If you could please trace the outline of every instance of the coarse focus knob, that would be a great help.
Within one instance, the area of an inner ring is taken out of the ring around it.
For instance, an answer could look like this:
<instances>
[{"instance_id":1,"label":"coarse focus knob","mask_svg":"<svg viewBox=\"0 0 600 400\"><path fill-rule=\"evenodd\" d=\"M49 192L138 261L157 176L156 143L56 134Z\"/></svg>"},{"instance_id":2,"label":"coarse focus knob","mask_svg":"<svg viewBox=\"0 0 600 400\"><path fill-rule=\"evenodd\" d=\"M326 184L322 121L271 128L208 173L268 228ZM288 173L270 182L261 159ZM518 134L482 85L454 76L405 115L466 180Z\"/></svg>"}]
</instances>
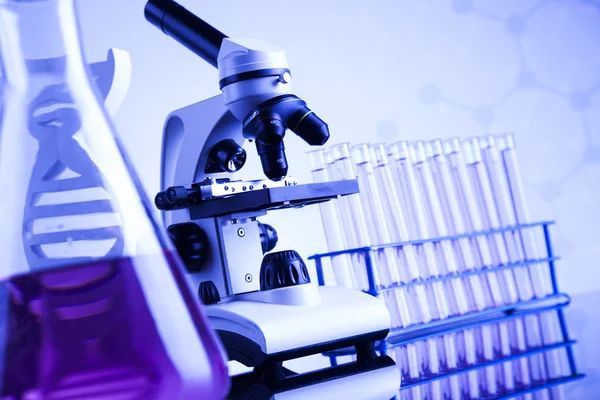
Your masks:
<instances>
[{"instance_id":1,"label":"coarse focus knob","mask_svg":"<svg viewBox=\"0 0 600 400\"><path fill-rule=\"evenodd\" d=\"M204 305L209 305L218 303L221 300L220 295L216 286L212 281L206 281L200 283L199 290L199 295L200 299Z\"/></svg>"},{"instance_id":2,"label":"coarse focus knob","mask_svg":"<svg viewBox=\"0 0 600 400\"><path fill-rule=\"evenodd\" d=\"M169 226L167 230L172 241L176 249L188 272L197 272L201 270L205 263L208 257L208 251L209 247L208 238L205 232L195 222L188 222Z\"/></svg>"},{"instance_id":3,"label":"coarse focus knob","mask_svg":"<svg viewBox=\"0 0 600 400\"><path fill-rule=\"evenodd\" d=\"M289 250L266 254L263 259L261 266L260 277L260 290L268 290L310 283L310 278L305 263L297 252L293 250Z\"/></svg>"}]
</instances>

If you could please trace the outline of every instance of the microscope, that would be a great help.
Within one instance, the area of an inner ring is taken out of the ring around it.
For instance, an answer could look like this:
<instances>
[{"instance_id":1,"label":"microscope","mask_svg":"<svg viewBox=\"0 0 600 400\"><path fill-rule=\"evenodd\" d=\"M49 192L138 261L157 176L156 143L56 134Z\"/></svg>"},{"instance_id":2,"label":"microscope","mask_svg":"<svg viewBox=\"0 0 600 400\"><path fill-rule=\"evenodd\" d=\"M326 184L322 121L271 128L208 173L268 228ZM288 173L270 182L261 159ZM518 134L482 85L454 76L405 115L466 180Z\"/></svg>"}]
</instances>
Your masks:
<instances>
[{"instance_id":1,"label":"microscope","mask_svg":"<svg viewBox=\"0 0 600 400\"><path fill-rule=\"evenodd\" d=\"M360 374L377 376L373 384L362 388L362 397L355 391L352 398L377 399L395 397L400 387L399 371L393 360L374 351L375 343L386 338L390 328L390 316L384 303L369 294L341 287L324 287L312 283L304 259L294 250L272 252L277 242L277 234L274 228L257 220L268 212L306 206L359 192L357 180L303 184L289 176L284 144L285 131L292 131L313 147L323 145L329 138L328 126L291 91L291 74L284 51L270 44L255 39L231 39L180 5L170 0L150 0L145 6L145 16L148 21L218 69L221 94L172 112L164 124L161 169L161 191L155 197L155 206L162 211L167 230L187 270L188 282L197 293L212 327L219 336L229 359L251 368L252 372L232 377L232 398L251 398L258 393L267 393L267 398L299 398L282 396L301 389L345 379L347 383ZM284 368L284 361L354 346L356 353L355 361L327 369L299 374ZM243 146L246 141L254 142L266 180L235 180L233 175L245 166L247 154Z\"/></svg>"}]
</instances>

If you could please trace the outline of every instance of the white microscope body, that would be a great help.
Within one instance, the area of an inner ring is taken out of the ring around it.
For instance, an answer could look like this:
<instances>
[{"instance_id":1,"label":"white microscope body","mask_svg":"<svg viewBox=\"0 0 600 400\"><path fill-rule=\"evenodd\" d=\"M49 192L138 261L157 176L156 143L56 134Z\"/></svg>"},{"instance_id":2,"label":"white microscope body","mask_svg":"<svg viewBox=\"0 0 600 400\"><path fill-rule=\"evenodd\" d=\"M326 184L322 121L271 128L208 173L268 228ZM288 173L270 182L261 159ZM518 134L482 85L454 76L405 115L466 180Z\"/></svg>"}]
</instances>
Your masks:
<instances>
[{"instance_id":1,"label":"white microscope body","mask_svg":"<svg viewBox=\"0 0 600 400\"><path fill-rule=\"evenodd\" d=\"M268 212L326 201L358 192L357 180L302 185L288 175L283 140L286 131L290 129L311 145L323 145L329 137L328 126L291 92L291 75L284 51L261 41L246 39L234 40L227 37L174 2L153 0L146 5L146 19L218 68L222 94L172 112L167 118L164 128L161 173L161 191L155 199L156 206L162 210L165 224L188 270L188 281L199 294L212 327L218 333L230 359L255 369L250 376L263 384L267 383L272 393L290 392L317 383L377 371L387 377L376 389L392 398L400 388L399 370L389 357L377 355L373 349L374 342L385 339L390 329L390 316L383 302L368 294L341 287L324 287L311 283L304 261L294 250L271 252L275 241L257 219ZM356 348L357 360L351 364L338 366L328 372L316 371L301 376L282 367L284 361L352 346ZM267 180L235 181L229 178L245 164L246 153L242 146L246 140L254 141Z\"/></svg>"}]
</instances>

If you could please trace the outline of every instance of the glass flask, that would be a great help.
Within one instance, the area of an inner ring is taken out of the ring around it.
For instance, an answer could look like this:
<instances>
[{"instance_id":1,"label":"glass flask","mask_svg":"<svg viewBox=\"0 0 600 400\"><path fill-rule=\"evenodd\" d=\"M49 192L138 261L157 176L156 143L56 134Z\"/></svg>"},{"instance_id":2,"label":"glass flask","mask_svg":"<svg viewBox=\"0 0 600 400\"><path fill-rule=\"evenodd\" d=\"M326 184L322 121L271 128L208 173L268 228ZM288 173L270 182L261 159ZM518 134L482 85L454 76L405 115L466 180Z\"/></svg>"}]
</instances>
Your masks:
<instances>
[{"instance_id":1,"label":"glass flask","mask_svg":"<svg viewBox=\"0 0 600 400\"><path fill-rule=\"evenodd\" d=\"M181 262L153 217L149 203L116 135L83 58L73 0L0 0L0 64L2 68L0 138L1 239L0 246L0 399L225 399L229 389L229 379L220 342L210 328L195 295L187 285Z\"/></svg>"}]
</instances>

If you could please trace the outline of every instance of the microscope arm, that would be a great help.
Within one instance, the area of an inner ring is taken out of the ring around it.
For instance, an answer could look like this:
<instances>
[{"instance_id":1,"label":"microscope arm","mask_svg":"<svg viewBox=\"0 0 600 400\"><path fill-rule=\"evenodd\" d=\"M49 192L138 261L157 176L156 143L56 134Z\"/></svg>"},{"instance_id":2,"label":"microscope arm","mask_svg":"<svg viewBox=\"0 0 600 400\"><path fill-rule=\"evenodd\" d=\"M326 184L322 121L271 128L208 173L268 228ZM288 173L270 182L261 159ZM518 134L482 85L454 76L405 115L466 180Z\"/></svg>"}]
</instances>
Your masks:
<instances>
[{"instance_id":1,"label":"microscope arm","mask_svg":"<svg viewBox=\"0 0 600 400\"><path fill-rule=\"evenodd\" d=\"M210 151L214 145L223 139L231 139L241 144L245 141L239 126L239 122L228 110L224 104L221 94L208 99L174 111L168 116L165 124L162 147L161 190L174 186L182 186L201 181L208 175L205 171ZM189 210L177 210L162 215L168 227L174 223L190 221ZM211 178L230 177L230 173L210 173Z\"/></svg>"}]
</instances>

